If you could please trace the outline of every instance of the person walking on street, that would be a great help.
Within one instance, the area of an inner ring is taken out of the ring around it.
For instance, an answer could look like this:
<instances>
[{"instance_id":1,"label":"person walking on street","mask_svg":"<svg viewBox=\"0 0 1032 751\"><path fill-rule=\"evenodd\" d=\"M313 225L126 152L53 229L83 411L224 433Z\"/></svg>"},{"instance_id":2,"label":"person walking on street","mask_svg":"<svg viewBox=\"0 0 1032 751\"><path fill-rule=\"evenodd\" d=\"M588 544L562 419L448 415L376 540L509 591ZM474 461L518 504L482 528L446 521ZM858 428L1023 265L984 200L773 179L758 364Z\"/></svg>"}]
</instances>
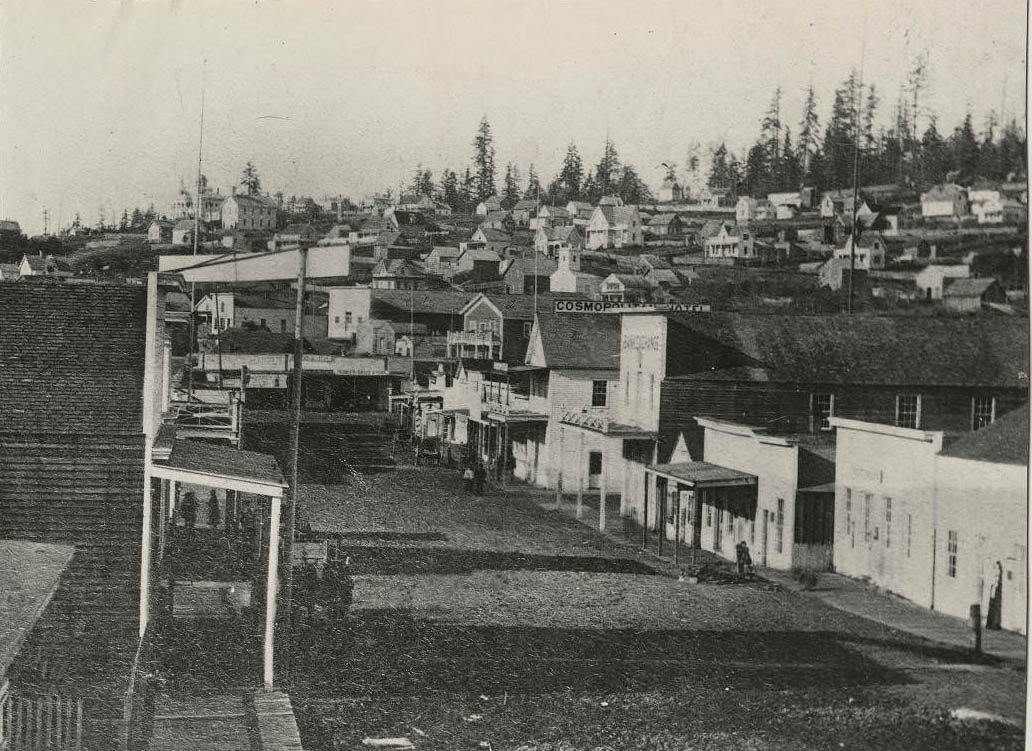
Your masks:
<instances>
[{"instance_id":1,"label":"person walking on street","mask_svg":"<svg viewBox=\"0 0 1032 751\"><path fill-rule=\"evenodd\" d=\"M474 472L474 491L477 496L482 496L484 491L484 485L487 473L482 463L478 463Z\"/></svg>"},{"instance_id":2,"label":"person walking on street","mask_svg":"<svg viewBox=\"0 0 1032 751\"><path fill-rule=\"evenodd\" d=\"M474 488L474 471L471 465L467 465L463 472L464 488L467 493L472 492Z\"/></svg>"},{"instance_id":3,"label":"person walking on street","mask_svg":"<svg viewBox=\"0 0 1032 751\"><path fill-rule=\"evenodd\" d=\"M213 487L210 492L207 506L208 516L208 525L213 529L218 528L221 517L219 499L216 491Z\"/></svg>"},{"instance_id":4,"label":"person walking on street","mask_svg":"<svg viewBox=\"0 0 1032 751\"><path fill-rule=\"evenodd\" d=\"M741 577L752 573L752 562L747 542L743 540L736 544L735 548L738 573Z\"/></svg>"}]
</instances>

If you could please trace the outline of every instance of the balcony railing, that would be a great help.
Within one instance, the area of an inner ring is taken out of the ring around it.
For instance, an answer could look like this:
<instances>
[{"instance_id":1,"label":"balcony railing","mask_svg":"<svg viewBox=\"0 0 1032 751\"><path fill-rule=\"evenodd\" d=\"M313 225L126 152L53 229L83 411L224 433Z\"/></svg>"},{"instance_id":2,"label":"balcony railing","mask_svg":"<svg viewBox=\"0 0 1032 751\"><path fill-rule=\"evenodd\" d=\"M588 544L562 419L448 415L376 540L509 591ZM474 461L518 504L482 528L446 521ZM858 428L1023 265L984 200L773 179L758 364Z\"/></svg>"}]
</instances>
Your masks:
<instances>
[{"instance_id":1,"label":"balcony railing","mask_svg":"<svg viewBox=\"0 0 1032 751\"><path fill-rule=\"evenodd\" d=\"M447 345L490 346L501 342L496 332L490 331L464 331L460 332L448 332L447 337Z\"/></svg>"}]
</instances>

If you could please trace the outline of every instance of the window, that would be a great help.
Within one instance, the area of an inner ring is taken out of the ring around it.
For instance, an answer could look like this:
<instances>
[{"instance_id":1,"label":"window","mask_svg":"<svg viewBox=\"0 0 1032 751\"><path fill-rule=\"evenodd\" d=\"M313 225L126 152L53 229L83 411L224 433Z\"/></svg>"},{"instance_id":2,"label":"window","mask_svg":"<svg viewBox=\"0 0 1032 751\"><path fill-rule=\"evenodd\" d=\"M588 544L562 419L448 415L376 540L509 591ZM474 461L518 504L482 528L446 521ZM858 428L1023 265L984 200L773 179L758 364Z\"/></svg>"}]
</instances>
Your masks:
<instances>
[{"instance_id":1,"label":"window","mask_svg":"<svg viewBox=\"0 0 1032 751\"><path fill-rule=\"evenodd\" d=\"M607 400L607 381L603 380L592 380L591 407L602 407L606 406Z\"/></svg>"},{"instance_id":2,"label":"window","mask_svg":"<svg viewBox=\"0 0 1032 751\"><path fill-rule=\"evenodd\" d=\"M281 333L286 333L287 329L287 323L286 319L280 319L281 329Z\"/></svg>"},{"instance_id":3,"label":"window","mask_svg":"<svg viewBox=\"0 0 1032 751\"><path fill-rule=\"evenodd\" d=\"M266 319L262 318L260 320L260 326L263 328L267 327L266 326Z\"/></svg>"},{"instance_id":4,"label":"window","mask_svg":"<svg viewBox=\"0 0 1032 751\"><path fill-rule=\"evenodd\" d=\"M870 493L864 493L864 507L863 511L864 515L864 537L865 541L869 541L871 538L870 511L872 496Z\"/></svg>"},{"instance_id":5,"label":"window","mask_svg":"<svg viewBox=\"0 0 1032 751\"><path fill-rule=\"evenodd\" d=\"M776 524L776 551L779 553L783 552L784 524L784 499L779 498L777 501Z\"/></svg>"},{"instance_id":6,"label":"window","mask_svg":"<svg viewBox=\"0 0 1032 751\"><path fill-rule=\"evenodd\" d=\"M846 521L846 533L851 536L852 530L852 492L851 488L845 488L845 499Z\"/></svg>"},{"instance_id":7,"label":"window","mask_svg":"<svg viewBox=\"0 0 1032 751\"><path fill-rule=\"evenodd\" d=\"M896 396L896 425L900 427L919 429L920 421L920 416L921 400L920 395L908 394L901 394Z\"/></svg>"},{"instance_id":8,"label":"window","mask_svg":"<svg viewBox=\"0 0 1032 751\"><path fill-rule=\"evenodd\" d=\"M708 528L712 527L712 505L707 504L705 508L706 509L705 526Z\"/></svg>"},{"instance_id":9,"label":"window","mask_svg":"<svg viewBox=\"0 0 1032 751\"><path fill-rule=\"evenodd\" d=\"M352 312L345 312L345 328L350 328L352 321Z\"/></svg>"},{"instance_id":10,"label":"window","mask_svg":"<svg viewBox=\"0 0 1032 751\"><path fill-rule=\"evenodd\" d=\"M223 313L225 312L225 302L220 302L220 312Z\"/></svg>"},{"instance_id":11,"label":"window","mask_svg":"<svg viewBox=\"0 0 1032 751\"><path fill-rule=\"evenodd\" d=\"M529 338L531 334L532 324L531 322L525 322L523 328L524 336Z\"/></svg>"},{"instance_id":12,"label":"window","mask_svg":"<svg viewBox=\"0 0 1032 751\"><path fill-rule=\"evenodd\" d=\"M958 536L958 532L950 530L948 533L948 542L947 546L948 558L948 568L947 573L949 577L955 578L957 570Z\"/></svg>"},{"instance_id":13,"label":"window","mask_svg":"<svg viewBox=\"0 0 1032 751\"><path fill-rule=\"evenodd\" d=\"M335 316L334 319L334 323L339 325L340 323L340 316Z\"/></svg>"},{"instance_id":14,"label":"window","mask_svg":"<svg viewBox=\"0 0 1032 751\"><path fill-rule=\"evenodd\" d=\"M652 410L654 401L655 379L655 375L650 373L649 378L650 387L649 385L649 406Z\"/></svg>"},{"instance_id":15,"label":"window","mask_svg":"<svg viewBox=\"0 0 1032 751\"><path fill-rule=\"evenodd\" d=\"M813 425L815 430L827 431L831 430L830 419L833 415L834 405L834 395L829 393L813 393L811 396L811 409Z\"/></svg>"},{"instance_id":16,"label":"window","mask_svg":"<svg viewBox=\"0 0 1032 751\"><path fill-rule=\"evenodd\" d=\"M887 548L891 547L891 533L892 511L892 499L886 496L885 501L885 543Z\"/></svg>"},{"instance_id":17,"label":"window","mask_svg":"<svg viewBox=\"0 0 1032 751\"><path fill-rule=\"evenodd\" d=\"M733 513L731 510L727 510L726 514L727 516L727 531L730 535L734 530L734 520L735 518Z\"/></svg>"},{"instance_id":18,"label":"window","mask_svg":"<svg viewBox=\"0 0 1032 751\"><path fill-rule=\"evenodd\" d=\"M593 451L589 453L589 475L600 475L602 472L602 453L600 452Z\"/></svg>"},{"instance_id":19,"label":"window","mask_svg":"<svg viewBox=\"0 0 1032 751\"><path fill-rule=\"evenodd\" d=\"M986 426L994 422L995 416L995 397L973 397L972 402L972 430L977 430Z\"/></svg>"}]
</instances>

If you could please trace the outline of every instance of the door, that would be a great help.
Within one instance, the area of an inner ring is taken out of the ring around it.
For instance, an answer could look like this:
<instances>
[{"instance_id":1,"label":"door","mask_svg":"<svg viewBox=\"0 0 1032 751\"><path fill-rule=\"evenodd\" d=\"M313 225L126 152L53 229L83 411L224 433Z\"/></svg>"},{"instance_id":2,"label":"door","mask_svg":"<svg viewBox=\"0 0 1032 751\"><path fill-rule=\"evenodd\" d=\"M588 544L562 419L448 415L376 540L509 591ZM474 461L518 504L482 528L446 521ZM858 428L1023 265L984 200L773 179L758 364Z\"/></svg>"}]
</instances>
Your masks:
<instances>
[{"instance_id":1,"label":"door","mask_svg":"<svg viewBox=\"0 0 1032 751\"><path fill-rule=\"evenodd\" d=\"M761 565L765 568L767 565L768 537L769 514L769 510L765 509L764 508L761 535Z\"/></svg>"},{"instance_id":2,"label":"door","mask_svg":"<svg viewBox=\"0 0 1032 751\"><path fill-rule=\"evenodd\" d=\"M1025 620L1027 605L1027 593L1025 584L1026 560L1026 546L1015 546L1015 555L1003 560L1003 593L1001 613L1001 619L1002 627L1008 630L1024 632L1026 624Z\"/></svg>"},{"instance_id":3,"label":"door","mask_svg":"<svg viewBox=\"0 0 1032 751\"><path fill-rule=\"evenodd\" d=\"M713 545L714 551L721 551L722 528L724 521L724 509L720 507L715 507L714 512Z\"/></svg>"},{"instance_id":4,"label":"door","mask_svg":"<svg viewBox=\"0 0 1032 751\"><path fill-rule=\"evenodd\" d=\"M588 474L588 489L599 489L602 470L602 453L597 451L589 451Z\"/></svg>"}]
</instances>

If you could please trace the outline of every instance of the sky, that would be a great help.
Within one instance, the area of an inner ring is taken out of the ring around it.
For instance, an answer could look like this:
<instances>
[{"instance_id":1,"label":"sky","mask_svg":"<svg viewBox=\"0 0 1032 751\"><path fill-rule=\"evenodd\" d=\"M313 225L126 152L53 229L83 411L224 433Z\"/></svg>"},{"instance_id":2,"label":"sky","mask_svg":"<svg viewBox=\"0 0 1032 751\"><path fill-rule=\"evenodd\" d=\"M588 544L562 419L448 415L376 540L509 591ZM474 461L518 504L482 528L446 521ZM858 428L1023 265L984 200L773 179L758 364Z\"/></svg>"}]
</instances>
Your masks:
<instances>
[{"instance_id":1,"label":"sky","mask_svg":"<svg viewBox=\"0 0 1032 751\"><path fill-rule=\"evenodd\" d=\"M196 182L202 87L204 91L203 170L212 185L228 192L249 159L257 166L265 190L292 195L346 195L357 198L410 181L415 168L463 170L471 161L473 133L484 115L494 131L499 188L505 164L514 161L525 176L531 163L546 184L558 170L568 143L575 142L586 165L598 162L606 136L654 189L664 177L663 160L683 165L693 142L707 150L721 141L742 154L755 139L775 87L784 88L782 119L797 131L805 88L813 83L825 122L834 89L863 58L865 81L877 84L885 119L914 56L925 51L929 59L928 105L946 134L971 110L978 129L989 109L1024 118L1027 19L1025 0L903 0L779 2L500 0L250 0L0 0L0 218L16 219L30 234L41 231L44 208L53 226L68 226L77 212L92 225L103 207L108 220L135 206L166 211L182 185Z\"/></svg>"}]
</instances>

